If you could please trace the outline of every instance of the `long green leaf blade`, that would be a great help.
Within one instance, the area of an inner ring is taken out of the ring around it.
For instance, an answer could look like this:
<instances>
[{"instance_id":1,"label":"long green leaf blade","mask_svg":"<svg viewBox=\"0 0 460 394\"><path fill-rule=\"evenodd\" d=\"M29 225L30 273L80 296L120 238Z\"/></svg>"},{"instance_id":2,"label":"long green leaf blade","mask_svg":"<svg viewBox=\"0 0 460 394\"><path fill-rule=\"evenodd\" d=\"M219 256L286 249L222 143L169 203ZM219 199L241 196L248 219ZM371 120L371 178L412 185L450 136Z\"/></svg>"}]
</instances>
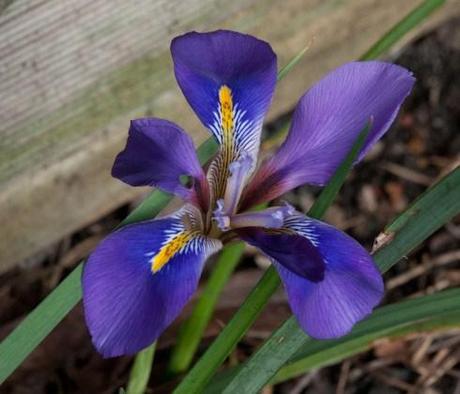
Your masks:
<instances>
[{"instance_id":1,"label":"long green leaf blade","mask_svg":"<svg viewBox=\"0 0 460 394\"><path fill-rule=\"evenodd\" d=\"M356 141L344 160L328 183L322 190L320 194L308 212L308 216L315 218L321 218L325 213L328 208L333 202L344 183L348 174L351 171L353 164L357 158L365 142L371 128L372 120L369 120L357 137Z\"/></svg>"},{"instance_id":2,"label":"long green leaf blade","mask_svg":"<svg viewBox=\"0 0 460 394\"><path fill-rule=\"evenodd\" d=\"M364 351L370 348L375 340L386 337L396 337L423 330L430 330L449 327L460 324L460 289L452 289L438 293L396 303L379 308L366 320L359 323L354 329L352 333L340 339L327 341L316 341L312 339L307 340L285 367L278 371L268 383L275 384L305 373L311 370L335 364L346 358ZM223 393L226 388L242 367L238 367L224 371L217 375L205 390L205 394L218 393ZM244 387L240 387L238 392L243 394L255 392Z\"/></svg>"},{"instance_id":3,"label":"long green leaf blade","mask_svg":"<svg viewBox=\"0 0 460 394\"><path fill-rule=\"evenodd\" d=\"M240 242L226 246L221 253L204 289L190 317L183 325L180 330L176 345L171 356L169 367L169 374L174 375L180 373L188 369L205 330L211 318L214 308L223 289L228 280L242 256L244 249L244 244Z\"/></svg>"},{"instance_id":4,"label":"long green leaf blade","mask_svg":"<svg viewBox=\"0 0 460 394\"><path fill-rule=\"evenodd\" d=\"M270 382L279 382L290 378L313 368L318 368L336 363L346 358L368 349L373 341L382 338L400 336L415 332L455 326L460 325L460 292L457 288L441 292L437 294L425 296L412 300L408 300L395 304L383 307L376 311L368 320L364 321L357 326L353 333L342 339L335 341L328 341L323 344L318 341L312 341L304 345L287 365L278 372ZM315 346L317 342L320 346Z\"/></svg>"},{"instance_id":5,"label":"long green leaf blade","mask_svg":"<svg viewBox=\"0 0 460 394\"><path fill-rule=\"evenodd\" d=\"M389 242L375 254L375 260L379 268L383 273L426 238L460 212L460 168L457 168L423 194L402 214L387 227L386 232ZM272 377L296 352L304 343L311 341L297 324L295 318L291 317L283 324L245 364L234 378L225 392L230 392L237 387L245 393L258 392ZM279 346L280 337L284 340L283 346Z\"/></svg>"},{"instance_id":6,"label":"long green leaf blade","mask_svg":"<svg viewBox=\"0 0 460 394\"><path fill-rule=\"evenodd\" d=\"M36 308L26 317L23 321L0 345L0 385L28 355L49 333L78 302L81 298L80 278L82 270L82 263L72 273L68 275L60 285Z\"/></svg>"},{"instance_id":7,"label":"long green leaf blade","mask_svg":"<svg viewBox=\"0 0 460 394\"><path fill-rule=\"evenodd\" d=\"M368 60L376 58L387 51L404 36L415 27L419 25L424 20L436 10L445 3L445 0L425 0L390 30L367 51L360 59L363 60Z\"/></svg>"},{"instance_id":8,"label":"long green leaf blade","mask_svg":"<svg viewBox=\"0 0 460 394\"><path fill-rule=\"evenodd\" d=\"M154 355L155 349L155 345L150 346L137 354L130 372L129 382L127 387L126 394L143 394L146 390L152 366Z\"/></svg>"}]
</instances>

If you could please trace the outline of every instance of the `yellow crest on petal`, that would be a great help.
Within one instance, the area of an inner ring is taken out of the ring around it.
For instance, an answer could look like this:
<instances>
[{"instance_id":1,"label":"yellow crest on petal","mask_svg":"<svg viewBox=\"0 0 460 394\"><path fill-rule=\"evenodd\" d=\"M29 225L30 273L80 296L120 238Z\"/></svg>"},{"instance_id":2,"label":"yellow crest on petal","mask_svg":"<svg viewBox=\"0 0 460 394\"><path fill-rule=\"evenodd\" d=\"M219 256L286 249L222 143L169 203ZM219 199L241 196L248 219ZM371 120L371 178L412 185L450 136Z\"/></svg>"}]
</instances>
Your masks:
<instances>
[{"instance_id":1,"label":"yellow crest on petal","mask_svg":"<svg viewBox=\"0 0 460 394\"><path fill-rule=\"evenodd\" d=\"M219 99L221 114L221 123L225 136L232 133L234 120L233 105L232 90L226 85L222 85L219 91Z\"/></svg>"},{"instance_id":2,"label":"yellow crest on petal","mask_svg":"<svg viewBox=\"0 0 460 394\"><path fill-rule=\"evenodd\" d=\"M186 231L180 233L176 235L161 247L157 254L152 257L151 264L151 271L154 273L158 272L161 268L165 265L178 253L186 246L189 241L197 235L197 232L191 231Z\"/></svg>"}]
</instances>

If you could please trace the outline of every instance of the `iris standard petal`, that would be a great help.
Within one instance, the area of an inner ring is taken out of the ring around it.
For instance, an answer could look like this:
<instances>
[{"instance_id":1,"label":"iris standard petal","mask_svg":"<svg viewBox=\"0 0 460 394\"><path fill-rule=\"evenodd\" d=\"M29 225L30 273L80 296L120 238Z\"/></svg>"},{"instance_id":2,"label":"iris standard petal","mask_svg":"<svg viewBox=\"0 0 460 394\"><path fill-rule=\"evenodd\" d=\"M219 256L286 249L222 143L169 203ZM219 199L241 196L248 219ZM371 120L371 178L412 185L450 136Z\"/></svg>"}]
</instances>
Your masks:
<instances>
[{"instance_id":1,"label":"iris standard petal","mask_svg":"<svg viewBox=\"0 0 460 394\"><path fill-rule=\"evenodd\" d=\"M310 219L301 214L296 214L285 221L285 227L310 240L322 257L325 264L324 279L315 283L300 276L277 261L274 264L280 275L288 296L289 304L301 327L311 336L318 339L327 339L339 337L348 333L357 322L369 315L382 298L384 289L382 277L368 252L352 238L331 226L316 220Z\"/></svg>"},{"instance_id":2,"label":"iris standard petal","mask_svg":"<svg viewBox=\"0 0 460 394\"><path fill-rule=\"evenodd\" d=\"M112 169L113 176L132 186L155 186L189 201L206 198L207 192L207 184L204 173L198 160L192 140L179 126L166 120L151 118L132 120L130 127L128 139L124 150L118 154ZM181 182L181 176L190 176L193 185L186 185Z\"/></svg>"},{"instance_id":3,"label":"iris standard petal","mask_svg":"<svg viewBox=\"0 0 460 394\"><path fill-rule=\"evenodd\" d=\"M415 80L411 73L404 68L393 64L376 61L347 63L333 71L313 86L300 100L295 110L288 136L278 151L264 163L254 177L244 194L242 205L243 209L261 202L271 200L294 188L303 184L325 185L329 179L346 156L355 141L371 118L372 126L367 139L358 159L361 159L372 146L388 129L395 118L403 101L410 92Z\"/></svg>"},{"instance_id":4,"label":"iris standard petal","mask_svg":"<svg viewBox=\"0 0 460 394\"><path fill-rule=\"evenodd\" d=\"M157 220L148 221L124 227L108 236L89 257L84 269L82 281L85 317L94 345L103 356L110 357L135 353L151 344L177 316L195 291L206 259L221 247L220 241L207 238L194 229L189 228L182 219L176 216Z\"/></svg>"},{"instance_id":5,"label":"iris standard petal","mask_svg":"<svg viewBox=\"0 0 460 394\"><path fill-rule=\"evenodd\" d=\"M204 33L191 32L176 38L172 41L171 48L176 78L187 100L205 126L210 130L220 146L219 152L209 166L208 177L210 185L211 200L214 204L218 199L224 197L231 164L236 163L244 156L250 160L251 165L245 175L243 185L256 167L263 119L268 109L275 88L277 67L276 57L269 44L252 36L231 31L219 30L214 32Z\"/></svg>"},{"instance_id":6,"label":"iris standard petal","mask_svg":"<svg viewBox=\"0 0 460 394\"><path fill-rule=\"evenodd\" d=\"M276 56L268 43L246 34L223 30L204 33L193 32L177 37L172 41L171 48L176 78L187 100L205 126L210 129L219 144L231 146L236 151L244 150L250 154L255 161L259 144L262 121L271 101L276 82L277 65Z\"/></svg>"}]
</instances>

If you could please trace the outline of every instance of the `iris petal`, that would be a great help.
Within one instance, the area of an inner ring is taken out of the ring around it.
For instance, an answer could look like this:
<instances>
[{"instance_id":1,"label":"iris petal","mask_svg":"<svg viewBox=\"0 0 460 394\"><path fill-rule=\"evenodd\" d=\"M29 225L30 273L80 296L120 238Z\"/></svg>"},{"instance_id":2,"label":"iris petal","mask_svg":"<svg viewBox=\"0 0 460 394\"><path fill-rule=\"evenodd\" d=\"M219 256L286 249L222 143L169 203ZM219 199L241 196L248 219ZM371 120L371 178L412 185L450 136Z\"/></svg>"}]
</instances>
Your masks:
<instances>
[{"instance_id":1,"label":"iris petal","mask_svg":"<svg viewBox=\"0 0 460 394\"><path fill-rule=\"evenodd\" d=\"M205 126L210 129L218 142L222 145L232 143L237 150L244 149L254 157L258 148L261 128L261 123L271 101L276 82L276 56L268 43L246 34L223 30L204 33L193 32L174 38L171 48L176 78L187 100Z\"/></svg>"},{"instance_id":2,"label":"iris petal","mask_svg":"<svg viewBox=\"0 0 460 394\"><path fill-rule=\"evenodd\" d=\"M247 228L236 230L239 236L248 243L258 248L265 254L275 260L289 271L294 273L305 280L313 282L321 281L324 277L325 264L321 256L311 242L306 238L286 229L283 231L276 231L259 228Z\"/></svg>"},{"instance_id":3,"label":"iris petal","mask_svg":"<svg viewBox=\"0 0 460 394\"><path fill-rule=\"evenodd\" d=\"M208 256L217 251L221 246L221 242L201 235L197 229L188 226L196 220L189 217L186 225L182 217L185 210L173 217L143 222L125 227L109 235L93 252L85 266L82 281L85 317L94 345L103 356L110 357L135 353L151 344L178 315L196 289L204 263Z\"/></svg>"},{"instance_id":4,"label":"iris petal","mask_svg":"<svg viewBox=\"0 0 460 394\"><path fill-rule=\"evenodd\" d=\"M346 156L360 132L372 118L372 127L359 157L360 160L388 129L394 120L402 103L410 92L414 82L412 74L407 70L397 65L375 61L369 62L354 62L346 64L333 71L313 86L300 100L296 108L289 133L284 143L276 153L264 163L254 177L244 194L242 205L243 209L265 201L269 201L302 184L325 185L329 179Z\"/></svg>"},{"instance_id":5,"label":"iris petal","mask_svg":"<svg viewBox=\"0 0 460 394\"><path fill-rule=\"evenodd\" d=\"M133 186L153 186L158 187L170 193L177 195L187 201L205 201L207 194L207 183L202 169L197 157L192 140L180 127L166 120L151 118L132 120L130 127L128 140L125 148L116 158L112 171L113 176ZM188 188L180 182L183 175L192 177L194 187Z\"/></svg>"},{"instance_id":6,"label":"iris petal","mask_svg":"<svg viewBox=\"0 0 460 394\"><path fill-rule=\"evenodd\" d=\"M258 247L265 253L272 257L274 265L279 273L287 293L290 306L300 325L307 334L318 339L327 339L339 337L348 333L356 323L366 317L380 301L383 295L383 283L382 278L371 257L364 248L349 236L331 226L316 220L310 219L301 214L296 214L285 220L284 226L285 230L293 231L297 236L308 240L315 250L317 257L311 252L303 256L304 260L299 262L302 267L309 262L319 258L323 262L324 268L323 277L318 280L313 280L281 260L284 257L271 252L273 245L292 250L283 234L277 238L274 234L266 239L259 235L259 239L253 236L249 242Z\"/></svg>"},{"instance_id":7,"label":"iris petal","mask_svg":"<svg viewBox=\"0 0 460 394\"><path fill-rule=\"evenodd\" d=\"M276 56L268 43L248 35L230 31L221 30L207 33L188 33L173 40L171 48L176 78L187 100L205 126L210 130L220 146L216 159L211 163L208 177L210 181L213 201L223 197L231 163L237 161L243 154L248 155L252 163L247 175L253 172L256 165L263 119L271 101L276 82Z\"/></svg>"}]
</instances>

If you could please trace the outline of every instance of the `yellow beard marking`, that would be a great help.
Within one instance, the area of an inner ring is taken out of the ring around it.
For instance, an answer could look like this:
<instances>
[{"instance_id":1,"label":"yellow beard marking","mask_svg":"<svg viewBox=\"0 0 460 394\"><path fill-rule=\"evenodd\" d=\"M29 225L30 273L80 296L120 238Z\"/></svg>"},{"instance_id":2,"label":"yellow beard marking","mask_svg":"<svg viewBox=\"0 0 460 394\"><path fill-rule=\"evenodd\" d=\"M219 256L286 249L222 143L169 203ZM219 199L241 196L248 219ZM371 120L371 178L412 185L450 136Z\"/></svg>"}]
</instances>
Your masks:
<instances>
[{"instance_id":1,"label":"yellow beard marking","mask_svg":"<svg viewBox=\"0 0 460 394\"><path fill-rule=\"evenodd\" d=\"M221 115L221 124L223 136L222 144L223 156L221 171L217 188L217 196L220 197L225 191L226 180L228 175L228 167L234 158L234 145L233 136L234 126L233 99L231 90L227 85L222 85L219 90L219 100Z\"/></svg>"},{"instance_id":2,"label":"yellow beard marking","mask_svg":"<svg viewBox=\"0 0 460 394\"><path fill-rule=\"evenodd\" d=\"M152 258L151 263L151 271L154 273L158 272L161 268L171 260L177 253L183 249L188 242L192 239L196 232L187 231L180 233L170 240L167 244L163 245L157 254Z\"/></svg>"},{"instance_id":3,"label":"yellow beard marking","mask_svg":"<svg viewBox=\"0 0 460 394\"><path fill-rule=\"evenodd\" d=\"M219 90L219 99L221 111L221 122L224 134L224 138L228 138L228 134L232 135L233 129L233 105L232 92L230 88L223 84Z\"/></svg>"}]
</instances>

